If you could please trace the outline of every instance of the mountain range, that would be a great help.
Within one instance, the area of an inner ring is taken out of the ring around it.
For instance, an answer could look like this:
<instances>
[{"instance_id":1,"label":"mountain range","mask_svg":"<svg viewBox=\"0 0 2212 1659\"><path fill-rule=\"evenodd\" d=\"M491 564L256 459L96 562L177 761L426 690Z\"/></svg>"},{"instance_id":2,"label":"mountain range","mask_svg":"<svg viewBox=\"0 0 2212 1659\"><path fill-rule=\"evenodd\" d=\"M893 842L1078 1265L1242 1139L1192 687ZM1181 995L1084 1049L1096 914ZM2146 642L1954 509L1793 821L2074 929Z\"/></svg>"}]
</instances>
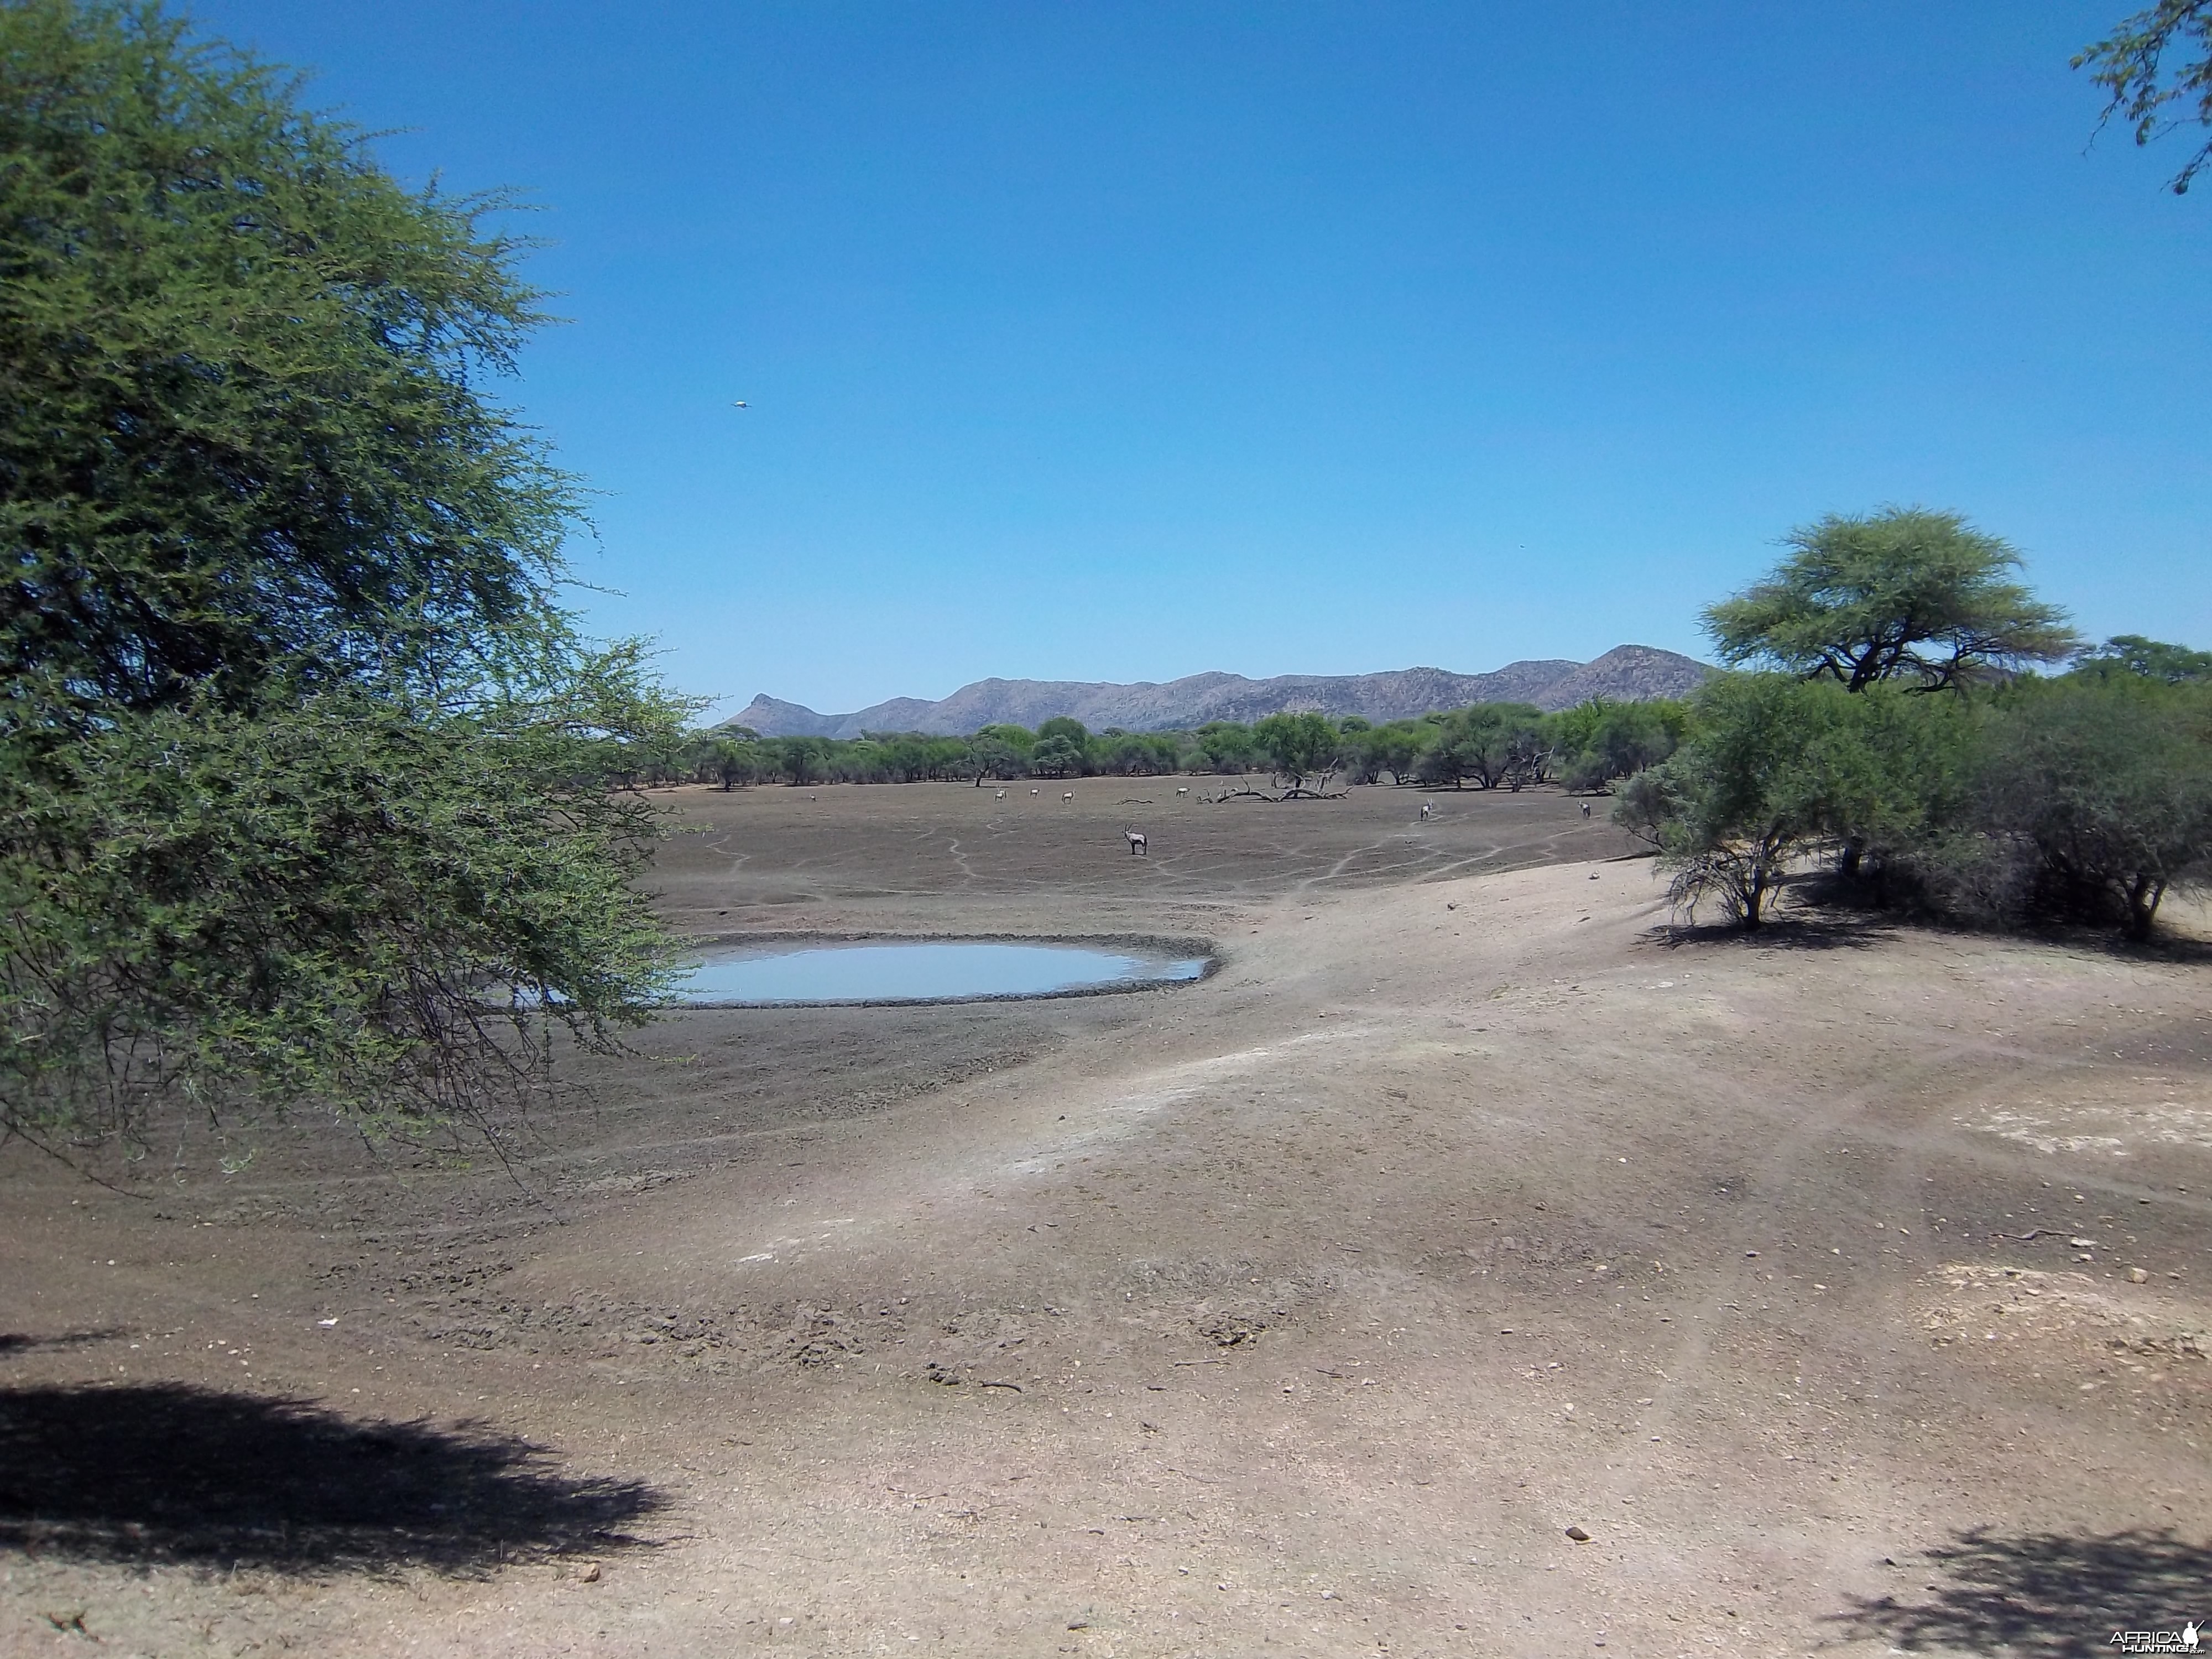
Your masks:
<instances>
[{"instance_id":1,"label":"mountain range","mask_svg":"<svg viewBox=\"0 0 2212 1659\"><path fill-rule=\"evenodd\" d=\"M1630 702L1684 696L1714 671L1692 658L1649 647L1624 644L1585 664L1568 659L1521 660L1486 674L1466 675L1426 667L1348 676L1281 676L1258 680L1224 672L1200 673L1165 683L1130 684L987 679L969 684L940 701L897 698L849 714L827 714L761 694L725 725L750 728L764 737L818 736L850 739L868 732L912 732L939 735L968 735L989 724L1013 724L1033 729L1044 719L1071 715L1094 731L1113 726L1129 731L1190 729L1215 720L1247 723L1276 712L1316 710L1340 718L1357 714L1376 723L1482 702L1520 702L1553 711L1595 697Z\"/></svg>"}]
</instances>

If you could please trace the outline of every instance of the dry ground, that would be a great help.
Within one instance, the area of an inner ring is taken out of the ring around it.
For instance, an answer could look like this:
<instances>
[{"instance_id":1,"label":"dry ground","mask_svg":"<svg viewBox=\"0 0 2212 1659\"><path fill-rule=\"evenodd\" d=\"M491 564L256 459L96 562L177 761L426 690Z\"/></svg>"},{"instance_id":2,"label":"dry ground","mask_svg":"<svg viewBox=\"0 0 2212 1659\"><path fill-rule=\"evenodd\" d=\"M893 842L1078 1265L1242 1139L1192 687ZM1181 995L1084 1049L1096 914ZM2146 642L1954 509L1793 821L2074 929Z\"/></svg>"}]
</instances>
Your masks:
<instances>
[{"instance_id":1,"label":"dry ground","mask_svg":"<svg viewBox=\"0 0 2212 1659\"><path fill-rule=\"evenodd\" d=\"M0 1650L10 1653L1288 1655L2097 1653L2112 1632L2212 1614L2205 1492L2212 1375L2212 1000L2201 957L1836 923L1780 929L1764 941L1668 934L1652 872L1560 795L1447 796L1425 825L1412 794L1371 788L1343 803L1192 805L1164 785L1086 781L1076 803L939 787L682 794L703 830L664 860L665 903L687 929L1206 933L1225 969L1178 992L963 1008L701 1012L669 1020L546 1122L523 1180L362 1147L313 1123L217 1144L193 1133L127 1198L0 1153ZM1149 831L1152 860L1122 854L1123 824Z\"/></svg>"}]
</instances>

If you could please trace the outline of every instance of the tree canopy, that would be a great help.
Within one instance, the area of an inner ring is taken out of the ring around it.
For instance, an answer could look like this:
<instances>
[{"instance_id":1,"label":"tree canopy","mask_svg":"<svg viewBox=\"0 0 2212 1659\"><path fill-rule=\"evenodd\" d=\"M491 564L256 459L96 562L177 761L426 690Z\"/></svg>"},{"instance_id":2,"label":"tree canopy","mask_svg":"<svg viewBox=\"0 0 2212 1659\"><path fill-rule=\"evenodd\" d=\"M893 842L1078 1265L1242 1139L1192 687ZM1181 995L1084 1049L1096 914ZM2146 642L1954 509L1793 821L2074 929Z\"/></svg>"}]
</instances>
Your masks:
<instances>
[{"instance_id":1,"label":"tree canopy","mask_svg":"<svg viewBox=\"0 0 2212 1659\"><path fill-rule=\"evenodd\" d=\"M2061 610L2040 602L2008 575L2021 564L2018 553L2004 541L1973 528L1957 513L1894 507L1864 515L1831 515L1791 532L1784 543L1793 550L1769 577L1738 595L1705 608L1703 617L1723 660L1734 665L1764 664L1805 678L1831 678L1854 691L1893 678L1923 690L1954 688L2030 664L2063 660L2080 645Z\"/></svg>"},{"instance_id":2,"label":"tree canopy","mask_svg":"<svg viewBox=\"0 0 2212 1659\"><path fill-rule=\"evenodd\" d=\"M654 812L611 785L674 754L686 708L657 686L640 648L585 641L561 605L562 542L577 522L575 493L537 438L483 392L543 317L492 200L407 191L379 167L356 131L305 110L289 78L145 5L18 0L0 7L0 1115L27 1134L133 1122L156 1099L187 1097L208 1107L312 1102L369 1121L493 1115L543 1081L551 1030L604 1048L653 1007L667 974L662 939L629 880L658 830Z\"/></svg>"},{"instance_id":3,"label":"tree canopy","mask_svg":"<svg viewBox=\"0 0 2212 1659\"><path fill-rule=\"evenodd\" d=\"M2138 147L2192 121L2200 127L2212 126L2212 0L2158 0L2155 3L2122 20L2109 36L2085 49L2072 60L2075 68L2090 67L2093 80L2109 94L2103 121L2119 118L2129 123ZM2212 138L2201 143L2169 182L2172 191L2182 195L2212 158Z\"/></svg>"},{"instance_id":4,"label":"tree canopy","mask_svg":"<svg viewBox=\"0 0 2212 1659\"><path fill-rule=\"evenodd\" d=\"M1682 746L1628 782L1615 819L1653 844L1674 872L1674 898L1688 909L1716 898L1745 927L1759 927L1779 892L1823 854L1836 854L1836 872L1878 904L1907 902L1960 920L2003 926L2052 919L2117 927L2133 939L2148 937L2167 893L2212 879L2212 654L2129 634L2082 653L2069 673L1998 678L1981 672L2002 660L1984 627L1978 659L1950 647L1932 666L1911 649L1905 629L1865 627L1850 637L1888 641L1855 657L1832 646L1808 665L1747 628L1747 649L1798 671L1718 676L1691 699ZM1983 538L1978 565L1961 556L1947 568L1984 577L1976 609L2055 630L2057 614L1993 574L2014 562L2002 545ZM1745 620L1749 596L1713 608L1724 623ZM1904 612L1905 605L1869 601L1856 620ZM1785 594L1801 572L1788 568L1768 587ZM1952 687L1958 696L1913 696L1931 684ZM2044 632L2038 655L2055 651L2059 640ZM1872 666L1857 678L1843 671L1855 662Z\"/></svg>"},{"instance_id":5,"label":"tree canopy","mask_svg":"<svg viewBox=\"0 0 2212 1659\"><path fill-rule=\"evenodd\" d=\"M1345 744L1334 723L1317 711L1283 712L1261 718L1252 728L1253 743L1259 754L1267 759L1293 794L1304 793L1308 780L1328 772L1338 764Z\"/></svg>"},{"instance_id":6,"label":"tree canopy","mask_svg":"<svg viewBox=\"0 0 2212 1659\"><path fill-rule=\"evenodd\" d=\"M2077 670L2101 678L2114 673L2130 674L2173 684L2212 681L2212 653L2153 640L2139 635L2124 635L2111 638L2100 645L2081 653L2077 660Z\"/></svg>"}]
</instances>

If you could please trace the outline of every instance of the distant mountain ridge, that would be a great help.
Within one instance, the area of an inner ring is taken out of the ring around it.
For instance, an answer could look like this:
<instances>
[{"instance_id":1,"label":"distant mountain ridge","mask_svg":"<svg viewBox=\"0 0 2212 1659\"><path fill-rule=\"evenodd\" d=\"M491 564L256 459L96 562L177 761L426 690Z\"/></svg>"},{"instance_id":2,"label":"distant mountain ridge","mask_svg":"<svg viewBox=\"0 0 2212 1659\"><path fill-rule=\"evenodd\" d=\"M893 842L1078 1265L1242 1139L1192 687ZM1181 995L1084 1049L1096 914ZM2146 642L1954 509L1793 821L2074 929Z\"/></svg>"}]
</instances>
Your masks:
<instances>
[{"instance_id":1,"label":"distant mountain ridge","mask_svg":"<svg viewBox=\"0 0 2212 1659\"><path fill-rule=\"evenodd\" d=\"M1189 729L1216 720L1249 722L1277 712L1316 710L1339 718L1356 714L1377 723L1481 702L1521 702L1553 711L1598 696L1625 702L1684 696L1714 671L1679 653L1625 644L1586 664L1566 659L1519 660L1492 672L1467 676L1427 666L1353 676L1280 676L1258 681L1217 671L1164 683L1130 684L988 679L975 682L937 702L900 697L849 714L826 714L762 694L724 724L752 728L765 737L811 736L851 738L867 732L894 731L964 737L989 724L1013 724L1033 729L1044 719L1071 715L1094 731L1113 726L1132 731Z\"/></svg>"}]
</instances>

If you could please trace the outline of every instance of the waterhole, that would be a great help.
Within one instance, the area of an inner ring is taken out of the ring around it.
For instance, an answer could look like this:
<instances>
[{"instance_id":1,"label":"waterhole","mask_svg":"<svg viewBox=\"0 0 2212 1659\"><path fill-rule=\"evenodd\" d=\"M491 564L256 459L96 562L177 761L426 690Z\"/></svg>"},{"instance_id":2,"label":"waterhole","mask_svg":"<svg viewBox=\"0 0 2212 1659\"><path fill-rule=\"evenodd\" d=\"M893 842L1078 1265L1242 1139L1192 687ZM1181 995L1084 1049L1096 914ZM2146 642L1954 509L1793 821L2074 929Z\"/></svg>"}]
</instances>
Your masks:
<instances>
[{"instance_id":1,"label":"waterhole","mask_svg":"<svg viewBox=\"0 0 2212 1659\"><path fill-rule=\"evenodd\" d=\"M1197 951L1132 945L1045 941L858 939L838 941L777 941L714 947L687 974L676 989L678 1000L693 1006L730 1006L866 1003L913 1003L1078 994L1192 981L1205 976L1210 959Z\"/></svg>"}]
</instances>

